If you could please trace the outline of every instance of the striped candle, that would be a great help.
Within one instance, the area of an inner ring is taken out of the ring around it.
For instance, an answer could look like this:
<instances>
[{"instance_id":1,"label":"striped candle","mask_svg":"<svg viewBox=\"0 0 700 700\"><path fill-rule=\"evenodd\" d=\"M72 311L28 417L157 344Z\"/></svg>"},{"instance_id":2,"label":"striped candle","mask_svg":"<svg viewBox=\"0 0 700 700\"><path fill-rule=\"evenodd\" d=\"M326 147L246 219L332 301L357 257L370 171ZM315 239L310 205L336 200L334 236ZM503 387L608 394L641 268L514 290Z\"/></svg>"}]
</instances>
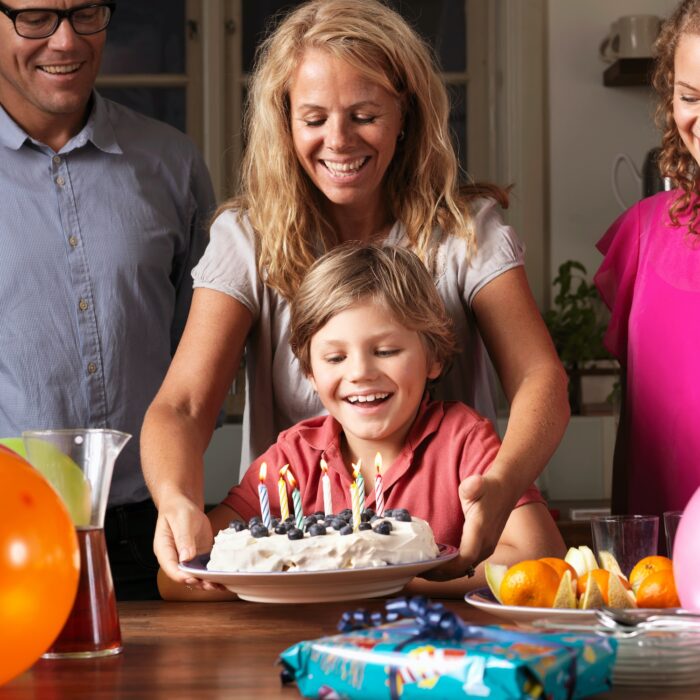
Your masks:
<instances>
[{"instance_id":1,"label":"striped candle","mask_svg":"<svg viewBox=\"0 0 700 700\"><path fill-rule=\"evenodd\" d=\"M267 470L267 466L265 462L262 462L260 466L258 491L260 503L261 512L263 523L267 528L271 528L271 518L268 494L265 482Z\"/></svg>"},{"instance_id":2,"label":"striped candle","mask_svg":"<svg viewBox=\"0 0 700 700\"><path fill-rule=\"evenodd\" d=\"M365 499L365 484L364 479L362 475L361 468L361 460L358 460L357 464L353 464L353 477L356 481L360 500L361 507L364 507Z\"/></svg>"},{"instance_id":3,"label":"striped candle","mask_svg":"<svg viewBox=\"0 0 700 700\"><path fill-rule=\"evenodd\" d=\"M350 485L350 498L352 511L353 531L357 532L359 530L359 526L361 519L361 512L359 492L356 481Z\"/></svg>"},{"instance_id":4,"label":"striped candle","mask_svg":"<svg viewBox=\"0 0 700 700\"><path fill-rule=\"evenodd\" d=\"M289 467L289 465L285 465L280 469L278 483L278 489L280 505L280 510L281 520L286 520L289 516L289 509L286 483L285 478L285 474Z\"/></svg>"},{"instance_id":5,"label":"striped candle","mask_svg":"<svg viewBox=\"0 0 700 700\"><path fill-rule=\"evenodd\" d=\"M320 461L320 465L322 472L322 479L321 477L324 507L324 512L327 516L333 513L331 489L330 480L328 474L328 465L322 457Z\"/></svg>"},{"instance_id":6,"label":"striped candle","mask_svg":"<svg viewBox=\"0 0 700 700\"><path fill-rule=\"evenodd\" d=\"M295 523L296 527L303 530L303 520L304 516L303 512L300 492L297 486L297 483L291 470L289 467L286 473L287 480L292 490L292 498L294 509Z\"/></svg>"},{"instance_id":7,"label":"striped candle","mask_svg":"<svg viewBox=\"0 0 700 700\"><path fill-rule=\"evenodd\" d=\"M375 457L376 476L375 479L375 489L376 515L382 517L384 513L384 500L382 486L382 474L381 476L382 461L381 454L377 453Z\"/></svg>"}]
</instances>

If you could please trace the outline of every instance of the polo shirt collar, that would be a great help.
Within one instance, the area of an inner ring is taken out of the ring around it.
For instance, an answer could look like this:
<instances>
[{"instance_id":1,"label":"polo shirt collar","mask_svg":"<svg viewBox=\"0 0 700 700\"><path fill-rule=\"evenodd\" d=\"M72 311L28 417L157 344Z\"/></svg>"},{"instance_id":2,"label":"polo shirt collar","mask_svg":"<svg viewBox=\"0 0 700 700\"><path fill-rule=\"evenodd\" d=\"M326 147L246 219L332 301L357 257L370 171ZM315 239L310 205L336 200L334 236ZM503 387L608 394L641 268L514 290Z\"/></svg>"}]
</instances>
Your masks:
<instances>
[{"instance_id":1,"label":"polo shirt collar","mask_svg":"<svg viewBox=\"0 0 700 700\"><path fill-rule=\"evenodd\" d=\"M69 140L60 151L66 153L84 145L89 141L98 149L108 153L119 154L123 152L118 143L115 131L104 100L94 89L92 95L92 108L87 122L81 131ZM29 136L0 105L0 144L17 151L28 141L39 145L38 141Z\"/></svg>"},{"instance_id":2,"label":"polo shirt collar","mask_svg":"<svg viewBox=\"0 0 700 700\"><path fill-rule=\"evenodd\" d=\"M403 449L392 465L387 469L385 464L383 472L383 487L385 492L412 467L414 454L423 442L437 432L444 416L444 407L442 402L433 402L426 390L420 405L418 412L410 429ZM321 423L303 427L298 435L313 449L319 451L328 464L329 470L336 470L345 475L344 479L349 484L352 480L348 470L343 461L340 440L342 430L340 425L332 416L328 416ZM374 491L366 496L366 507L374 504Z\"/></svg>"}]
</instances>

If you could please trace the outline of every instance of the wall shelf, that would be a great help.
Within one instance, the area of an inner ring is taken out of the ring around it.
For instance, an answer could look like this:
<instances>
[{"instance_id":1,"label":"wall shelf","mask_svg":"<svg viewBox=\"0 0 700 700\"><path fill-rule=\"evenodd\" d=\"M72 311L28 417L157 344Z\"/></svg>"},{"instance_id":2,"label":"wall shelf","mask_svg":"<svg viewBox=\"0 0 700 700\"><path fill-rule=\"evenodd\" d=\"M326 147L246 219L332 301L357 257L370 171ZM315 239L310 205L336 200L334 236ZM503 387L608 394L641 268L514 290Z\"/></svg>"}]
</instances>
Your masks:
<instances>
[{"instance_id":1,"label":"wall shelf","mask_svg":"<svg viewBox=\"0 0 700 700\"><path fill-rule=\"evenodd\" d=\"M653 58L620 58L611 64L603 73L603 84L607 87L638 86L647 86L651 84L651 75L653 67Z\"/></svg>"}]
</instances>

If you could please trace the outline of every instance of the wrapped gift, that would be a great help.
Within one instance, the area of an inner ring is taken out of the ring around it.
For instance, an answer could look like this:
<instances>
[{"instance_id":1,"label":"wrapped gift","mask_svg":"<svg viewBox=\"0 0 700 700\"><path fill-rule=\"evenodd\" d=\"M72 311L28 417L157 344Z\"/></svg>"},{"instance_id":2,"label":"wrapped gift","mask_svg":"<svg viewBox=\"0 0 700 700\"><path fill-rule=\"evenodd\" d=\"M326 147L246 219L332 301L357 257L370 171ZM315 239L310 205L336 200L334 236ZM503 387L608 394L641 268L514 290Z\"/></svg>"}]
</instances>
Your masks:
<instances>
[{"instance_id":1,"label":"wrapped gift","mask_svg":"<svg viewBox=\"0 0 700 700\"><path fill-rule=\"evenodd\" d=\"M344 614L339 624L340 634L295 644L281 654L282 682L295 682L303 696L311 698L339 699L390 700L431 697L438 698L486 698L493 700L520 698L564 699L579 698L609 690L616 645L615 640L594 635L541 633L499 626L473 626L465 623L441 604L432 604L423 597L401 598L387 602L387 615L360 610Z\"/></svg>"}]
</instances>

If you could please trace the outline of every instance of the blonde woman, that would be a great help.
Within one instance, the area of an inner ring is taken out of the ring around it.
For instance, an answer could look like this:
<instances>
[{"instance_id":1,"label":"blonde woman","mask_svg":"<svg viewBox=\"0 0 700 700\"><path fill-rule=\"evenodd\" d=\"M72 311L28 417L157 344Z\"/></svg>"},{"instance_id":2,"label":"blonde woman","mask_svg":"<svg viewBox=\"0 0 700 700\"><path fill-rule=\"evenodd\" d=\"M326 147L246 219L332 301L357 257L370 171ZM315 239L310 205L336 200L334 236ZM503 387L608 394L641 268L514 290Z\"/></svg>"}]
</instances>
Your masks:
<instances>
[{"instance_id":1,"label":"blonde woman","mask_svg":"<svg viewBox=\"0 0 700 700\"><path fill-rule=\"evenodd\" d=\"M440 399L459 399L495 420L487 358L493 362L511 407L508 431L486 477L464 481L461 494L471 502L460 554L452 572L456 576L491 554L514 505L543 468L558 443L568 419L565 376L533 300L523 271L523 249L512 230L503 224L497 209L506 196L495 187L474 187L464 194L458 189L458 167L448 131L448 96L427 46L399 15L375 0L312 0L292 12L261 46L250 88L246 127L248 139L241 180L241 195L223 206L212 226L210 246L193 274L196 289L187 328L166 379L145 420L142 442L144 471L160 513L154 548L164 571L174 580L186 580L176 564L210 548L213 531L202 511L203 456L219 410L245 349L247 384L241 464L248 465L274 442L279 431L324 410L288 344L289 303L313 260L341 242L355 240L407 246L417 253L430 271L454 325L461 351L434 392Z\"/></svg>"}]
</instances>

